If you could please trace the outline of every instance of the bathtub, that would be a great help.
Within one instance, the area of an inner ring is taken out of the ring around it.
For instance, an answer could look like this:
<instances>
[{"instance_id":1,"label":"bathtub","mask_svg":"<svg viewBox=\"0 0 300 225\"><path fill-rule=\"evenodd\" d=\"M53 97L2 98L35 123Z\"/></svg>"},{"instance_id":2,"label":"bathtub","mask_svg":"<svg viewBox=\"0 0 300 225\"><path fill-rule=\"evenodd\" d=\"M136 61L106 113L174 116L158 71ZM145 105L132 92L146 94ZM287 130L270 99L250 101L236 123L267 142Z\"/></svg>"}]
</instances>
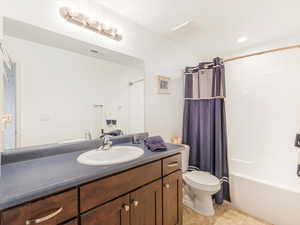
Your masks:
<instances>
[{"instance_id":1,"label":"bathtub","mask_svg":"<svg viewBox=\"0 0 300 225\"><path fill-rule=\"evenodd\" d=\"M300 225L300 189L293 189L280 185L273 184L269 181L256 179L253 177L242 174L233 170L230 173L231 195L232 201L232 207L237 209L262 220L275 225Z\"/></svg>"}]
</instances>

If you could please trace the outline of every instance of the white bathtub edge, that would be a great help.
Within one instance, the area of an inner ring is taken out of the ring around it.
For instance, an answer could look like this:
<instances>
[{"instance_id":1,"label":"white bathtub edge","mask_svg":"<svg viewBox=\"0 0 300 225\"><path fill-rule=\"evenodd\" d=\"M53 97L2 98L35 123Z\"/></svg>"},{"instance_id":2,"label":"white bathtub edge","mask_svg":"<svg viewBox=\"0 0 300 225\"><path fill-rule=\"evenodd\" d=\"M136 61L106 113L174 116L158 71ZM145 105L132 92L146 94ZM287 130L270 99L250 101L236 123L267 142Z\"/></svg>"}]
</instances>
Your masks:
<instances>
[{"instance_id":1,"label":"white bathtub edge","mask_svg":"<svg viewBox=\"0 0 300 225\"><path fill-rule=\"evenodd\" d=\"M232 172L231 174L230 172L230 177L233 176L239 177L245 179L252 180L250 181L261 183L265 185L271 186L276 188L291 192L298 194L300 194L300 190L295 189L285 186L280 185L266 181L259 179L254 178L249 176L234 172Z\"/></svg>"},{"instance_id":2,"label":"white bathtub edge","mask_svg":"<svg viewBox=\"0 0 300 225\"><path fill-rule=\"evenodd\" d=\"M271 184L268 182L249 177L235 173L231 173L230 179L231 189L232 206L237 209L261 220L266 221L272 224L277 225L295 225L299 224L300 218L300 195L299 191L291 190L288 188L277 185Z\"/></svg>"}]
</instances>

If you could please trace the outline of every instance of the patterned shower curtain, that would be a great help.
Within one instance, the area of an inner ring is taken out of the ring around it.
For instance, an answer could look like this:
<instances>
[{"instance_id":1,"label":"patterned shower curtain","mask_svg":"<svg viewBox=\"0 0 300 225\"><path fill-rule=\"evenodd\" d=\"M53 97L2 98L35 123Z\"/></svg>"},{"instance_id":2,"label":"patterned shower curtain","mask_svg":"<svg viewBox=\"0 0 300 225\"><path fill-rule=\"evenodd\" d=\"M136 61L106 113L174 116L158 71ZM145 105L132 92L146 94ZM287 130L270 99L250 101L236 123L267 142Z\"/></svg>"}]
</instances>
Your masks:
<instances>
[{"instance_id":1,"label":"patterned shower curtain","mask_svg":"<svg viewBox=\"0 0 300 225\"><path fill-rule=\"evenodd\" d=\"M185 71L185 101L184 108L183 131L183 143L191 146L189 162L190 166L196 167L203 171L209 172L219 178L222 183L222 189L214 196L216 204L222 204L224 199L230 201L228 164L226 120L225 109L225 72L223 63L220 58L216 58L211 62L200 63L197 67L187 67Z\"/></svg>"}]
</instances>

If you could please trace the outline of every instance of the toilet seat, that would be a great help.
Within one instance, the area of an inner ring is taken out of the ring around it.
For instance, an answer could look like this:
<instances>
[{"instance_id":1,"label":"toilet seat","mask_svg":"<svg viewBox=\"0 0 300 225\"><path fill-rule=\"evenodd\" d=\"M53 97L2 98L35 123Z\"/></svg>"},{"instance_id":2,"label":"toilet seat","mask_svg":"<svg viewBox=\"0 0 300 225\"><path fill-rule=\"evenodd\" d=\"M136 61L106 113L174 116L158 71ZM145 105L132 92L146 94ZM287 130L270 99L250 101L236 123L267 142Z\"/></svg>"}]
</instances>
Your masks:
<instances>
[{"instance_id":1,"label":"toilet seat","mask_svg":"<svg viewBox=\"0 0 300 225\"><path fill-rule=\"evenodd\" d=\"M191 171L183 174L183 178L186 183L192 187L200 190L207 191L218 191L220 188L220 182L218 178L214 176L207 172L199 171Z\"/></svg>"}]
</instances>

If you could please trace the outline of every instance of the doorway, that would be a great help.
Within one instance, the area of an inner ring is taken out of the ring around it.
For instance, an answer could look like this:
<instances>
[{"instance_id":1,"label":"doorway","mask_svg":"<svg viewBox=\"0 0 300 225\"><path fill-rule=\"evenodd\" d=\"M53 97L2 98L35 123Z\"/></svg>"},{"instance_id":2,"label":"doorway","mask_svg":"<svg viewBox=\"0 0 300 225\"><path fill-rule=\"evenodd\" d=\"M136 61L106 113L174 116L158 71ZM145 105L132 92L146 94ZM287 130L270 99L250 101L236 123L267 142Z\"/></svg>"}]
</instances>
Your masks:
<instances>
[{"instance_id":1,"label":"doorway","mask_svg":"<svg viewBox=\"0 0 300 225\"><path fill-rule=\"evenodd\" d=\"M16 96L16 88L17 84L16 73L16 65L14 62L10 71L6 64L2 64L5 72L3 78L3 89L4 93L3 93L5 101L4 100L4 105L3 110L4 108L4 114L7 119L7 121L4 125L3 137L4 147L5 150L12 149L16 148L16 114L17 116L16 109L17 106L16 101L17 101Z\"/></svg>"}]
</instances>

